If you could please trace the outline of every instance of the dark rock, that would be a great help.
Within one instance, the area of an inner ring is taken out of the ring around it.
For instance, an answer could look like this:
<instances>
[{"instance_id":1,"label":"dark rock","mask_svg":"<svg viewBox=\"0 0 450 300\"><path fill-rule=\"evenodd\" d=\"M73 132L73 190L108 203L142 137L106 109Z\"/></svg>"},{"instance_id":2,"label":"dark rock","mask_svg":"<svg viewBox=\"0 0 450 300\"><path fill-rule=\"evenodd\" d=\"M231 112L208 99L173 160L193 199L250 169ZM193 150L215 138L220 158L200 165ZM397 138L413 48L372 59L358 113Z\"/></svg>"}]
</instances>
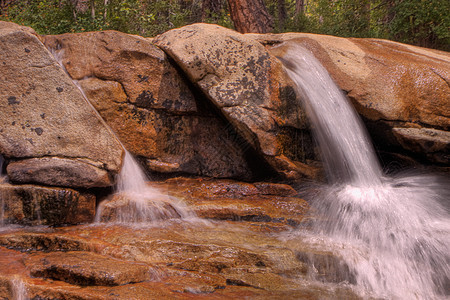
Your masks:
<instances>
[{"instance_id":1,"label":"dark rock","mask_svg":"<svg viewBox=\"0 0 450 300\"><path fill-rule=\"evenodd\" d=\"M12 185L4 183L0 185L0 197L2 205L3 217L3 224L42 225L57 225L87 223L92 222L95 214L96 199L92 194L86 193L81 193L72 189L54 188L30 185Z\"/></svg>"}]
</instances>

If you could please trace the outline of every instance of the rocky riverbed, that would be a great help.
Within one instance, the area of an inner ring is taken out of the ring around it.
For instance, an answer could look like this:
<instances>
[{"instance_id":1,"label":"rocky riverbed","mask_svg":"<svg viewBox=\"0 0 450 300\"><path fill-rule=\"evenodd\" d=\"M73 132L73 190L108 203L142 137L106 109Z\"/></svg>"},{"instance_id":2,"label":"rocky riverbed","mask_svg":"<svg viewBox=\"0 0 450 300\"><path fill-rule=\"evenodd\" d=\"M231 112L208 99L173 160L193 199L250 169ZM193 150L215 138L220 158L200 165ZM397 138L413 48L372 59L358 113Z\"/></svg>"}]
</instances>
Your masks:
<instances>
[{"instance_id":1,"label":"rocky riverbed","mask_svg":"<svg viewBox=\"0 0 450 300\"><path fill-rule=\"evenodd\" d=\"M98 223L64 227L3 227L0 231L0 299L17 299L19 293L31 299L227 299L235 298L262 299L286 298L309 299L360 299L351 289L351 274L345 272L345 265L333 252L299 233L299 227L308 223L308 205L291 186L284 184L258 183L252 184L229 180L175 178L166 181L153 183L160 191L181 198L197 217L163 220L151 223L130 224Z\"/></svg>"}]
</instances>

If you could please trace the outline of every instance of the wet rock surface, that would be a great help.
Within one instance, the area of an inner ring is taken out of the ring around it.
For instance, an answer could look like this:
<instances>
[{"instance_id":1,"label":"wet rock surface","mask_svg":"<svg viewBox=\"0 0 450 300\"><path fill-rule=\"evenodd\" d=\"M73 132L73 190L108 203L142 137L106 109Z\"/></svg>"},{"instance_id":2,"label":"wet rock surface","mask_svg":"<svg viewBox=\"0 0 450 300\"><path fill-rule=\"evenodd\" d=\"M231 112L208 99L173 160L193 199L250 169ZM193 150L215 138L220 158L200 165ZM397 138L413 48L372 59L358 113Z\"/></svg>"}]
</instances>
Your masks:
<instances>
[{"instance_id":1,"label":"wet rock surface","mask_svg":"<svg viewBox=\"0 0 450 300\"><path fill-rule=\"evenodd\" d=\"M252 184L228 180L215 180L177 178L153 184L161 191L182 197L192 210L204 215L202 219L184 219L160 220L152 223L122 224L97 224L56 228L37 227L21 228L1 228L0 233L0 261L8 262L0 265L0 297L8 298L20 287L30 298L43 299L150 299L154 298L189 299L226 299L240 297L256 299L290 298L311 299L335 299L336 295L348 299L359 299L349 286L335 283L348 279L323 276L314 281L309 268L311 264L305 257L320 257L324 266L327 257L337 265L341 260L330 251L308 243L301 236L289 235L304 219L308 206L291 186L283 184L259 183ZM293 213L290 201L296 204L297 212ZM325 267L319 267L319 272L327 272ZM251 217L259 214L266 217L262 218ZM225 211L219 214L221 205Z\"/></svg>"},{"instance_id":2,"label":"wet rock surface","mask_svg":"<svg viewBox=\"0 0 450 300\"><path fill-rule=\"evenodd\" d=\"M1 215L0 224L42 225L59 226L57 225L87 223L92 222L95 214L96 204L96 199L94 195L90 193L76 191L72 189L68 189L30 185L13 185L6 183L0 183L0 205Z\"/></svg>"},{"instance_id":3,"label":"wet rock surface","mask_svg":"<svg viewBox=\"0 0 450 300\"><path fill-rule=\"evenodd\" d=\"M160 190L164 190L184 201L187 205L191 206L196 215L202 218L221 220L241 221L264 222L269 222L281 227L288 225L293 226L299 225L304 219L309 207L306 201L298 197L298 193L290 186L285 184L265 183L246 183L228 180L193 179L183 178L175 178L162 182L154 183Z\"/></svg>"},{"instance_id":4,"label":"wet rock surface","mask_svg":"<svg viewBox=\"0 0 450 300\"><path fill-rule=\"evenodd\" d=\"M51 160L64 159L70 160L70 166L59 165L65 172L66 180L63 184L68 187L79 187L84 185L87 179L90 183L87 187L94 185L114 185L113 176L119 172L122 161L123 149L118 141L94 110L88 105L80 92L32 30L12 23L0 22L0 43L2 50L0 54L0 79L2 86L0 93L0 152L7 161L12 161L35 158L37 160L44 158ZM41 170L42 179L26 176L28 170L18 163L14 169L14 178L20 178L20 182L50 184L54 181L58 182L60 175L49 168ZM79 181L79 177L70 170L74 168L87 169L86 161L89 161L90 172L86 172L86 177Z\"/></svg>"},{"instance_id":5,"label":"wet rock surface","mask_svg":"<svg viewBox=\"0 0 450 300\"><path fill-rule=\"evenodd\" d=\"M154 276L151 273L151 267L147 265L105 257L94 253L77 251L79 252L67 252L39 253L29 256L25 264L30 266L30 275L34 277L39 277L62 281L76 285L83 286L95 285L98 286L115 286L152 280Z\"/></svg>"}]
</instances>

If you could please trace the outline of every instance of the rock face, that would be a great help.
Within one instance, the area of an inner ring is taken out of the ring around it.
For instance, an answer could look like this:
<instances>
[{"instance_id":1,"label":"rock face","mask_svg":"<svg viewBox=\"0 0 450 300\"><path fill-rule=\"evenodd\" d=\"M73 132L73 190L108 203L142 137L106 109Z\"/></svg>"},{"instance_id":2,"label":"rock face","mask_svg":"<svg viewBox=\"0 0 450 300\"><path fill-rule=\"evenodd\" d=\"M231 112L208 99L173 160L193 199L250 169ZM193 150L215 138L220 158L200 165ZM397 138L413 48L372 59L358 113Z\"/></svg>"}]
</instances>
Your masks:
<instances>
[{"instance_id":1,"label":"rock face","mask_svg":"<svg viewBox=\"0 0 450 300\"><path fill-rule=\"evenodd\" d=\"M43 37L45 44L52 49L59 49L63 64L72 78L78 80L90 101L118 136L128 150L141 159L150 171L164 173L181 173L217 177L251 178L253 176L251 163L244 145L237 137L232 127L216 115L213 106L207 104L200 95L194 95L184 78L164 53L147 39L112 31L80 34L67 34Z\"/></svg>"},{"instance_id":2,"label":"rock face","mask_svg":"<svg viewBox=\"0 0 450 300\"><path fill-rule=\"evenodd\" d=\"M436 164L446 165L450 164L450 139L448 133L450 129L450 53L407 45L385 40L347 38L299 33L275 35L247 35L268 46L275 55L282 56L283 50L291 44L298 44L310 50L324 65L341 89L345 91L357 110L363 118L378 149L387 152L408 153L414 157Z\"/></svg>"},{"instance_id":3,"label":"rock face","mask_svg":"<svg viewBox=\"0 0 450 300\"><path fill-rule=\"evenodd\" d=\"M0 93L0 153L14 164L6 170L11 173L10 179L21 182L78 187L109 186L114 183L114 176L119 172L122 161L123 149L118 141L94 110L87 103L78 89L35 34L29 29L10 23L0 22L0 79L2 86ZM85 173L81 177L80 172ZM59 176L65 176L64 180Z\"/></svg>"},{"instance_id":4,"label":"rock face","mask_svg":"<svg viewBox=\"0 0 450 300\"><path fill-rule=\"evenodd\" d=\"M96 200L94 195L87 193L81 193L72 189L52 188L30 185L25 185L17 186L5 183L0 183L0 197L1 225L9 224L32 225L49 225L54 226L70 224L88 223L93 221L96 207Z\"/></svg>"},{"instance_id":5,"label":"rock face","mask_svg":"<svg viewBox=\"0 0 450 300\"><path fill-rule=\"evenodd\" d=\"M298 178L304 176L313 177L317 176L317 170L305 163L313 157L313 148L311 143L306 143L302 149L300 139L293 141L285 136L293 136L293 131L299 136L306 134L307 124L305 115L283 70L281 63L273 56L259 43L236 32L216 25L204 24L195 24L169 31L155 38L153 42L167 52L183 70L191 81L196 84L220 112L230 123L253 149L266 160L269 165L285 178Z\"/></svg>"}]
</instances>

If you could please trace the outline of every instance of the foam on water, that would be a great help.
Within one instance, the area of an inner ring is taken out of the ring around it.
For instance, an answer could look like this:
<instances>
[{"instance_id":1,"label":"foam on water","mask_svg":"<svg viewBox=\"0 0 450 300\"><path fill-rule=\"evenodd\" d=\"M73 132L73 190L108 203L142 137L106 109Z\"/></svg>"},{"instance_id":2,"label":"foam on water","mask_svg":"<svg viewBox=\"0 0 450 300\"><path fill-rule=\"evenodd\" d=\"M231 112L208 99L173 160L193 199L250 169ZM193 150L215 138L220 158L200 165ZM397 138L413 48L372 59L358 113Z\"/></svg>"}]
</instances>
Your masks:
<instances>
[{"instance_id":1,"label":"foam on water","mask_svg":"<svg viewBox=\"0 0 450 300\"><path fill-rule=\"evenodd\" d=\"M356 289L364 296L372 296L393 299L443 299L450 295L450 221L448 208L442 204L449 201L449 180L431 175L402 175L391 177L383 175L369 138L358 116L344 95L334 83L328 73L310 52L296 45L288 49L282 59L288 73L296 84L298 93L304 100L303 104L311 121L321 153L329 183L309 191L309 199L316 215L311 231L311 236L327 241L328 247L344 260L356 282Z\"/></svg>"},{"instance_id":2,"label":"foam on water","mask_svg":"<svg viewBox=\"0 0 450 300\"><path fill-rule=\"evenodd\" d=\"M122 168L117 180L116 191L113 199L125 201L126 205L120 205L115 208L115 222L124 223L136 223L156 221L165 219L178 218L186 219L194 217L194 214L190 212L186 205L179 199L168 195L148 185L149 180L137 162L127 150ZM96 216L96 222L100 222L105 210L110 203L107 199L99 205Z\"/></svg>"}]
</instances>

